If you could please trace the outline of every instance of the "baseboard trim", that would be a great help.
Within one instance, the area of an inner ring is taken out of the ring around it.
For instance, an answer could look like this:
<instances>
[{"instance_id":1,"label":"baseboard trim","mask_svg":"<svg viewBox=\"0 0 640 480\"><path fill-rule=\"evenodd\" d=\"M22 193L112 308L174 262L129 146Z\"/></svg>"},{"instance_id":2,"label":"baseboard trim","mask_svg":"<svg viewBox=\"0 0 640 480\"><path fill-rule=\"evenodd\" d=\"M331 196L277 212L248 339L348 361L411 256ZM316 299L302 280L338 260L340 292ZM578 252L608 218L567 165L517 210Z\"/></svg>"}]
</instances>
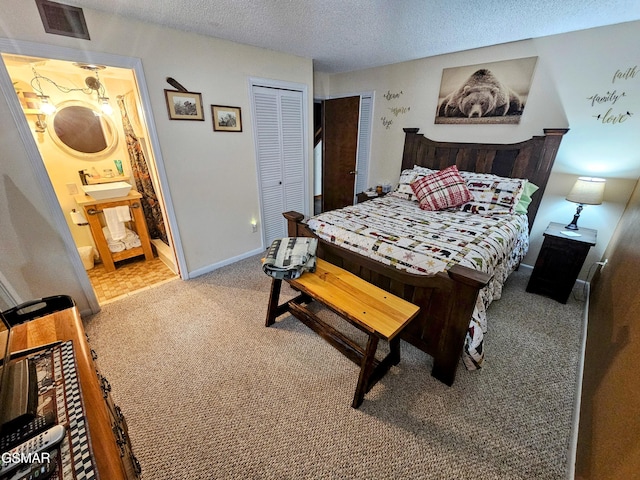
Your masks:
<instances>
[{"instance_id":1,"label":"baseboard trim","mask_svg":"<svg viewBox=\"0 0 640 480\"><path fill-rule=\"evenodd\" d=\"M159 239L151 239L151 242L155 249L158 256L161 260L174 274L178 275L179 273L178 267L177 267L173 253L170 247L161 240Z\"/></svg>"},{"instance_id":2,"label":"baseboard trim","mask_svg":"<svg viewBox=\"0 0 640 480\"><path fill-rule=\"evenodd\" d=\"M568 454L567 477L568 480L574 480L576 474L575 470L576 464L581 402L581 397L583 381L586 347L588 321L589 307L589 293L590 283L584 282L586 286L586 293L582 330L580 352L577 371L577 383L575 395L573 416L572 420L571 435Z\"/></svg>"},{"instance_id":3,"label":"baseboard trim","mask_svg":"<svg viewBox=\"0 0 640 480\"><path fill-rule=\"evenodd\" d=\"M227 259L217 263L188 272L188 278L194 278L213 271L244 259L258 254L265 251L263 248L259 248L240 255Z\"/></svg>"}]
</instances>

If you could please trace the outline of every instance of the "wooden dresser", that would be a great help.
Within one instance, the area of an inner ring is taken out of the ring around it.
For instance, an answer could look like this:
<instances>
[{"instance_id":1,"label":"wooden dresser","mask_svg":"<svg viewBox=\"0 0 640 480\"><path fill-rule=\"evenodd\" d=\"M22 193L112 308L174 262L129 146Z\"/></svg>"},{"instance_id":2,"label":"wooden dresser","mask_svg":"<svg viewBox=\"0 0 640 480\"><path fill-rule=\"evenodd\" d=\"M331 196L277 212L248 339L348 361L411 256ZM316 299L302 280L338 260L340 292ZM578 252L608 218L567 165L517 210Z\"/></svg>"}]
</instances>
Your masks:
<instances>
[{"instance_id":1,"label":"wooden dresser","mask_svg":"<svg viewBox=\"0 0 640 480\"><path fill-rule=\"evenodd\" d=\"M105 377L101 375L96 364L97 356L89 345L78 310L74 307L35 319L12 328L11 350L16 351L31 348L57 341L73 340L77 364L78 374L95 462L100 478L111 480L131 480L140 478L140 466L132 451L125 419L117 405L112 401L110 393L111 388Z\"/></svg>"}]
</instances>

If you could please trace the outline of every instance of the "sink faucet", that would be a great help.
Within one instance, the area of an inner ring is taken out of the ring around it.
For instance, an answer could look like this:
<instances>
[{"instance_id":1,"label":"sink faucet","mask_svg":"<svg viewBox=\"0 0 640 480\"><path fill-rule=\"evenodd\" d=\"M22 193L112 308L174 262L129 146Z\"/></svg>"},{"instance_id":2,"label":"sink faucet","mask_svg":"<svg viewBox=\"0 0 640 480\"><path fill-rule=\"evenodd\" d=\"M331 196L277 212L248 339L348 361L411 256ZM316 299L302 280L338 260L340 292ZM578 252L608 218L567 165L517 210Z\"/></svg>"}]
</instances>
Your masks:
<instances>
[{"instance_id":1,"label":"sink faucet","mask_svg":"<svg viewBox=\"0 0 640 480\"><path fill-rule=\"evenodd\" d=\"M87 177L91 175L85 170L79 170L78 173L80 177L81 183L84 185L88 185Z\"/></svg>"}]
</instances>

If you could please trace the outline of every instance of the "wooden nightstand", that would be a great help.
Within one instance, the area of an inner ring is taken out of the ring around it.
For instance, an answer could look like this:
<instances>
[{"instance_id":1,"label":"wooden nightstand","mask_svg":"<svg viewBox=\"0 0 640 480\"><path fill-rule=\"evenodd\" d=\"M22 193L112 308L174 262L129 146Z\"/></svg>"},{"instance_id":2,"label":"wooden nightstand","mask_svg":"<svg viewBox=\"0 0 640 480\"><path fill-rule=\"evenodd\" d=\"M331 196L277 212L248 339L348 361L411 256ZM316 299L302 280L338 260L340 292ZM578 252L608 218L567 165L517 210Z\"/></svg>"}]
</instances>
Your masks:
<instances>
[{"instance_id":1,"label":"wooden nightstand","mask_svg":"<svg viewBox=\"0 0 640 480\"><path fill-rule=\"evenodd\" d=\"M386 193L375 194L370 196L366 193L365 192L361 192L357 194L357 203L361 203L370 199L382 197L386 195Z\"/></svg>"},{"instance_id":2,"label":"wooden nightstand","mask_svg":"<svg viewBox=\"0 0 640 480\"><path fill-rule=\"evenodd\" d=\"M581 236L569 236L562 233L568 231L563 224L551 222L543 234L545 238L527 287L525 291L548 296L562 303L566 303L585 260L590 248L596 244L597 231L593 229L583 228L573 232Z\"/></svg>"}]
</instances>

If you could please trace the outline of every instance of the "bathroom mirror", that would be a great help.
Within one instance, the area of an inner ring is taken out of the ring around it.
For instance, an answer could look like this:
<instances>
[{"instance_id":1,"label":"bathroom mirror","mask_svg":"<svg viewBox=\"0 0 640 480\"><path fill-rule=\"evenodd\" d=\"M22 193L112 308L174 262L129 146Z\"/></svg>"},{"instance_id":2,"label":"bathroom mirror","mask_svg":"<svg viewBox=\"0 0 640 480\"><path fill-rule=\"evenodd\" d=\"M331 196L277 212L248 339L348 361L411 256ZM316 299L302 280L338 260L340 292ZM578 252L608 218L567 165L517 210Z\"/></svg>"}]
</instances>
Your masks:
<instances>
[{"instance_id":1,"label":"bathroom mirror","mask_svg":"<svg viewBox=\"0 0 640 480\"><path fill-rule=\"evenodd\" d=\"M110 116L102 113L98 106L85 102L72 100L57 104L57 111L48 118L48 125L47 129L54 142L64 151L74 156L88 160L100 159L112 152L117 145L118 135L115 125Z\"/></svg>"}]
</instances>

